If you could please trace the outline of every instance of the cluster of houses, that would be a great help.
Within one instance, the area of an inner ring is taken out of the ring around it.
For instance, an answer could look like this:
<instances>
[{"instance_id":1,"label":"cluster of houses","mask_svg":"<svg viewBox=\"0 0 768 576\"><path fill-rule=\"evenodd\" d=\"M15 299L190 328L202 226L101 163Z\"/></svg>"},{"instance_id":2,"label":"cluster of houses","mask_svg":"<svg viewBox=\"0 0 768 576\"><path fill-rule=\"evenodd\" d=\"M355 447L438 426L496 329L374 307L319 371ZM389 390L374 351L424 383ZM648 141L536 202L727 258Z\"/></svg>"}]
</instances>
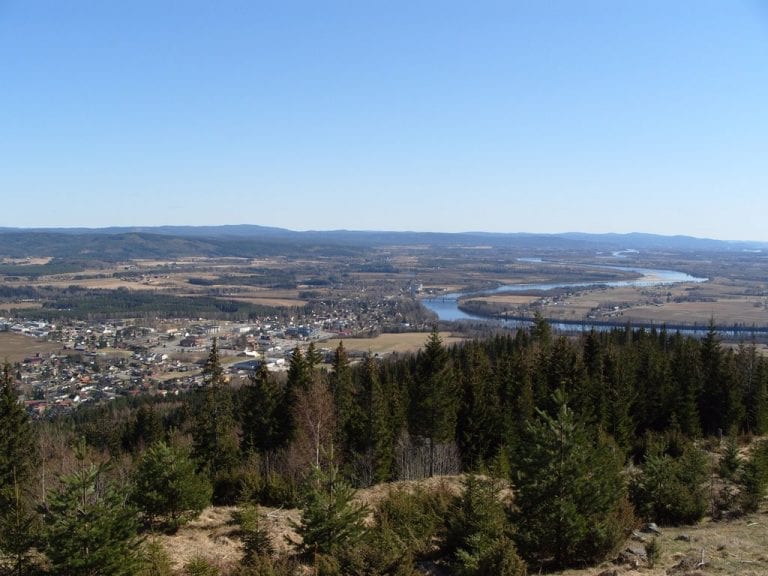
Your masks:
<instances>
[{"instance_id":1,"label":"cluster of houses","mask_svg":"<svg viewBox=\"0 0 768 576\"><path fill-rule=\"evenodd\" d=\"M369 335L392 325L408 325L397 300L363 292L354 297L314 303L305 309L302 318L268 317L245 322L223 321L217 322L200 319L152 320L118 319L96 322L69 320L51 323L36 319L0 318L0 329L47 341L54 344L52 353L31 354L14 367L26 404L32 413L42 415L70 410L85 403L107 401L119 397L142 394L176 394L202 384L201 367L215 337L224 364L233 378L244 376L264 364L272 371L285 371L294 347L336 336L349 337L358 334ZM331 355L331 351L320 348L320 352Z\"/></svg>"},{"instance_id":2,"label":"cluster of houses","mask_svg":"<svg viewBox=\"0 0 768 576\"><path fill-rule=\"evenodd\" d=\"M159 395L178 394L202 384L201 368L215 337L222 361L231 377L244 376L265 363L269 371L287 370L289 356L297 345L331 335L322 330L322 325L282 325L274 321L243 323L192 321L177 320L171 324L144 325L116 321L90 324L78 321L56 324L33 321L0 318L0 329L61 344L55 352L32 354L14 365L14 375L19 382L23 400L31 414L45 416L69 411L84 403L109 401L118 397L145 394Z\"/></svg>"}]
</instances>

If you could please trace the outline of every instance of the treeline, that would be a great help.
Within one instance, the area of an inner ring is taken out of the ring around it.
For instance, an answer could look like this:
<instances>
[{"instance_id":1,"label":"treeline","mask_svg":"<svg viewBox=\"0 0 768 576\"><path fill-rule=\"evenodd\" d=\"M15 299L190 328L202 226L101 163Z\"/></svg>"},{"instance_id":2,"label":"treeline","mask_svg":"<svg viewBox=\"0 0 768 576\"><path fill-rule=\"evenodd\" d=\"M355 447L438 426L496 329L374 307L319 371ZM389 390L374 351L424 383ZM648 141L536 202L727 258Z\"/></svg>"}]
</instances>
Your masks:
<instances>
[{"instance_id":1,"label":"treeline","mask_svg":"<svg viewBox=\"0 0 768 576\"><path fill-rule=\"evenodd\" d=\"M249 303L204 296L185 297L155 292L130 290L126 288L119 288L115 290L97 289L88 289L71 286L65 291L54 296L52 300L45 302L42 308L34 310L34 316L48 320L60 319L127 318L143 318L147 317L174 318L180 317L239 320L244 320L279 314L276 308Z\"/></svg>"},{"instance_id":2,"label":"treeline","mask_svg":"<svg viewBox=\"0 0 768 576\"><path fill-rule=\"evenodd\" d=\"M0 482L8 511L0 522L0 545L9 567L44 570L31 551L42 551L56 574L162 574L163 550L139 545L139 534L175 530L210 502L239 505L245 556L241 565L228 569L237 574L294 574L298 563L311 563L319 574L420 574L418 566L432 562L457 575L524 574L528 565L533 571L594 564L614 554L640 519L666 524L695 523L707 513L722 517L756 510L768 485L768 447L754 442L747 458L740 453L736 437L763 435L768 427L768 364L753 346L724 347L713 330L702 341L660 331L618 329L568 338L555 335L540 317L532 328L446 348L434 331L420 352L382 360L370 355L354 366L340 344L328 368L315 348L294 349L288 372L280 378L263 368L243 383L227 381L214 343L204 369L204 385L189 395L169 401L136 400L78 411L71 419L41 424L36 435L11 401L6 400L0 420ZM353 500L353 489L389 481L468 473L458 494L445 490L395 489L370 510ZM299 537L290 554L276 554L257 506L300 506ZM90 493L88 530L79 524L77 494ZM130 572L107 563L112 554L135 560ZM4 398L13 398L11 371L5 370ZM102 557L87 542L102 542ZM92 571L75 570L74 558Z\"/></svg>"},{"instance_id":3,"label":"treeline","mask_svg":"<svg viewBox=\"0 0 768 576\"><path fill-rule=\"evenodd\" d=\"M80 272L96 267L101 263L97 262L87 262L83 260L58 258L54 258L43 264L10 264L6 263L0 264L0 276L25 277L31 280L37 279L42 276L47 276L59 274L68 274Z\"/></svg>"}]
</instances>

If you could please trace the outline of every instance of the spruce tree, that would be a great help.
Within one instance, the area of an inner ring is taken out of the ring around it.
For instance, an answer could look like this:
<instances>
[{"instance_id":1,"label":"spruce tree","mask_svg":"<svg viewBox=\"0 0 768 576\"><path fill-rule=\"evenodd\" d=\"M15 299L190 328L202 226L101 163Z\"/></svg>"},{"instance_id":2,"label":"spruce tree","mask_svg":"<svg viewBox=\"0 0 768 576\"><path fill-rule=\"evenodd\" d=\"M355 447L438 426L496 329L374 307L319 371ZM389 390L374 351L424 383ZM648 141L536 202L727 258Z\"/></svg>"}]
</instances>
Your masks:
<instances>
[{"instance_id":1,"label":"spruce tree","mask_svg":"<svg viewBox=\"0 0 768 576\"><path fill-rule=\"evenodd\" d=\"M0 376L0 556L7 556L10 560L13 572L21 575L30 564L29 555L35 540L38 526L38 518L34 512L30 487L34 468L36 451L35 436L29 418L18 400L10 364L4 363Z\"/></svg>"},{"instance_id":2,"label":"spruce tree","mask_svg":"<svg viewBox=\"0 0 768 576\"><path fill-rule=\"evenodd\" d=\"M446 537L444 549L453 564L455 573L464 576L474 576L488 573L481 571L481 566L488 564L491 557L497 554L499 545L504 542L508 543L512 535L512 527L507 516L507 511L499 496L502 486L498 481L482 479L475 476L468 476L463 482L463 493L455 498L448 512L446 520ZM517 564L524 570L524 563L518 558Z\"/></svg>"},{"instance_id":3,"label":"spruce tree","mask_svg":"<svg viewBox=\"0 0 768 576\"><path fill-rule=\"evenodd\" d=\"M340 341L335 350L332 363L332 370L329 376L329 380L334 401L337 418L337 443L343 456L348 457L351 447L356 443L358 416L355 400L352 372L346 350Z\"/></svg>"},{"instance_id":4,"label":"spruce tree","mask_svg":"<svg viewBox=\"0 0 768 576\"><path fill-rule=\"evenodd\" d=\"M306 367L307 372L310 374L316 370L319 369L320 365L323 361L323 356L317 349L314 342L310 342L305 355L304 359Z\"/></svg>"},{"instance_id":5,"label":"spruce tree","mask_svg":"<svg viewBox=\"0 0 768 576\"><path fill-rule=\"evenodd\" d=\"M198 470L205 470L213 481L221 474L230 472L237 461L238 448L231 392L224 377L224 373L219 358L216 340L214 339L209 355L203 369L203 387L198 392L192 432L192 455L198 464Z\"/></svg>"},{"instance_id":6,"label":"spruce tree","mask_svg":"<svg viewBox=\"0 0 768 576\"><path fill-rule=\"evenodd\" d=\"M81 465L80 469L71 474L61 477L61 486L49 494L45 516L45 552L56 574L65 574L69 576L131 576L137 572L137 550L139 542L137 535L138 522L135 510L125 504L125 497L105 478L105 465Z\"/></svg>"},{"instance_id":7,"label":"spruce tree","mask_svg":"<svg viewBox=\"0 0 768 576\"><path fill-rule=\"evenodd\" d=\"M672 340L671 364L672 376L674 382L673 391L675 395L673 402L674 409L673 413L681 431L690 437L697 437L701 435L701 420L699 410L699 399L702 383L702 372L697 341L689 338L684 338L678 333Z\"/></svg>"},{"instance_id":8,"label":"spruce tree","mask_svg":"<svg viewBox=\"0 0 768 576\"><path fill-rule=\"evenodd\" d=\"M157 442L151 446L141 455L134 477L134 483L130 499L144 514L150 525L156 523L165 528L173 530L195 517L210 503L212 492L211 486L207 479L196 473L194 464L185 453L162 442Z\"/></svg>"},{"instance_id":9,"label":"spruce tree","mask_svg":"<svg viewBox=\"0 0 768 576\"><path fill-rule=\"evenodd\" d=\"M311 381L311 374L300 347L296 346L293 350L290 359L285 388L280 410L281 418L281 428L286 438L293 439L296 431L296 423L293 417L298 396L303 392L307 390Z\"/></svg>"},{"instance_id":10,"label":"spruce tree","mask_svg":"<svg viewBox=\"0 0 768 576\"><path fill-rule=\"evenodd\" d=\"M5 503L3 508L0 512L0 567L0 573L11 574L21 576L30 572L35 563L34 549L38 543L40 519L33 508L28 496L24 494L21 486L17 483L14 489L13 499Z\"/></svg>"},{"instance_id":11,"label":"spruce tree","mask_svg":"<svg viewBox=\"0 0 768 576\"><path fill-rule=\"evenodd\" d=\"M163 440L165 436L163 422L154 405L147 403L142 403L136 413L136 420L131 440L132 446L144 448L150 446L156 442Z\"/></svg>"},{"instance_id":12,"label":"spruce tree","mask_svg":"<svg viewBox=\"0 0 768 576\"><path fill-rule=\"evenodd\" d=\"M5 363L0 374L0 510L16 499L15 493L17 486L27 486L32 476L36 451L35 436L28 416L20 403L15 389L11 366Z\"/></svg>"},{"instance_id":13,"label":"spruce tree","mask_svg":"<svg viewBox=\"0 0 768 576\"><path fill-rule=\"evenodd\" d=\"M287 440L282 424L282 416L281 411L283 399L283 392L267 369L263 362L257 373L249 378L249 383L244 387L240 412L241 431L240 444L241 451L245 454L249 452L263 453L274 450L282 446Z\"/></svg>"},{"instance_id":14,"label":"spruce tree","mask_svg":"<svg viewBox=\"0 0 768 576\"><path fill-rule=\"evenodd\" d=\"M369 354L366 358L363 368L365 387L365 396L368 402L367 435L370 453L372 457L373 481L376 483L390 480L394 463L394 432L392 428L392 417L388 398L380 375L378 362Z\"/></svg>"},{"instance_id":15,"label":"spruce tree","mask_svg":"<svg viewBox=\"0 0 768 576\"><path fill-rule=\"evenodd\" d=\"M711 321L709 331L702 341L700 351L702 374L701 394L699 398L699 409L702 421L702 428L706 434L716 434L718 430L722 432L726 430L724 411L726 400L721 380L723 353L717 333Z\"/></svg>"},{"instance_id":16,"label":"spruce tree","mask_svg":"<svg viewBox=\"0 0 768 576\"><path fill-rule=\"evenodd\" d=\"M622 476L622 462L620 452L609 438L591 437L566 404L563 393L557 392L552 403L558 407L555 417L539 411L539 419L529 426L526 440L521 447L516 478L516 524L519 529L517 539L521 551L528 562L553 567L563 567L595 562L604 559L624 538L624 531L632 520L625 514L626 490Z\"/></svg>"},{"instance_id":17,"label":"spruce tree","mask_svg":"<svg viewBox=\"0 0 768 576\"><path fill-rule=\"evenodd\" d=\"M313 467L312 472L307 482L302 499L302 507L301 520L295 527L302 540L298 551L304 555L329 554L340 548L353 545L361 539L365 533L364 519L368 512L365 507L353 502L354 490L342 480L336 477L335 469L331 468L329 473L325 473L318 467Z\"/></svg>"},{"instance_id":18,"label":"spruce tree","mask_svg":"<svg viewBox=\"0 0 768 576\"><path fill-rule=\"evenodd\" d=\"M410 416L410 427L413 435L427 442L429 451L429 476L434 476L435 454L435 444L453 441L455 436L458 401L457 388L449 355L435 329L431 333L423 350L419 352L416 361L416 376L412 392Z\"/></svg>"},{"instance_id":19,"label":"spruce tree","mask_svg":"<svg viewBox=\"0 0 768 576\"><path fill-rule=\"evenodd\" d=\"M478 469L482 464L487 463L495 456L502 442L503 429L499 395L493 385L491 369L487 356L478 342L463 345L459 353L459 371L461 383L462 396L457 418L457 439L465 469Z\"/></svg>"},{"instance_id":20,"label":"spruce tree","mask_svg":"<svg viewBox=\"0 0 768 576\"><path fill-rule=\"evenodd\" d=\"M766 379L765 361L758 354L756 346L753 342L748 345L740 344L736 355L739 372L740 387L743 395L744 403L746 408L744 424L745 432L761 435L768 429L768 391Z\"/></svg>"}]
</instances>

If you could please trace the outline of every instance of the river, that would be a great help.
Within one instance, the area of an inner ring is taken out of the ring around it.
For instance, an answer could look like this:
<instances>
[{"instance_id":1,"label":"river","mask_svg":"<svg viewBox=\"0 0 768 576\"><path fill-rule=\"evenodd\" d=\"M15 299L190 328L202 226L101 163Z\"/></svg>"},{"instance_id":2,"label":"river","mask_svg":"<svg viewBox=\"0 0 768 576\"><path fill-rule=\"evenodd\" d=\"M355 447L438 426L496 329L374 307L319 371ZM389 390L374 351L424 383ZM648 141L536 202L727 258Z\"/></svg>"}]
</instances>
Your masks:
<instances>
[{"instance_id":1,"label":"river","mask_svg":"<svg viewBox=\"0 0 768 576\"><path fill-rule=\"evenodd\" d=\"M601 265L600 268L641 274L639 278L606 282L547 283L509 284L492 289L476 292L460 292L447 294L422 300L425 307L435 313L439 320L447 321L466 320L490 320L489 318L468 314L458 308L458 300L463 297L520 292L535 290L544 291L562 288L584 288L590 286L625 287L630 286L645 287L689 282L696 283L706 282L709 278L699 278L680 271ZM519 259L523 261L542 261L537 259Z\"/></svg>"}]
</instances>

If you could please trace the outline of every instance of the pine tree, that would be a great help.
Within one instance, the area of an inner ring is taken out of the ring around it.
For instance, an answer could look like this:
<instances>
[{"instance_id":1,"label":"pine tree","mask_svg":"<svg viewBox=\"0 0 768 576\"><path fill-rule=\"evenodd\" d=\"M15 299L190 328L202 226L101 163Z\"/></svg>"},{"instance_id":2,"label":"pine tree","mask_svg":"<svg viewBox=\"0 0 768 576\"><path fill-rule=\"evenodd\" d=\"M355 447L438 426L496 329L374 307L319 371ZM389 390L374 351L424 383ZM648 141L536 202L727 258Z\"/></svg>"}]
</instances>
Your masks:
<instances>
[{"instance_id":1,"label":"pine tree","mask_svg":"<svg viewBox=\"0 0 768 576\"><path fill-rule=\"evenodd\" d=\"M622 477L622 462L620 452L610 440L603 437L591 438L566 404L562 393L556 393L553 402L558 408L554 417L539 410L539 419L528 427L527 441L521 447L516 480L516 524L519 529L517 538L519 547L528 561L558 567L594 562L605 557L623 540L627 522L632 520L625 515L626 490Z\"/></svg>"},{"instance_id":2,"label":"pine tree","mask_svg":"<svg viewBox=\"0 0 768 576\"><path fill-rule=\"evenodd\" d=\"M648 520L667 525L694 524L702 518L707 509L707 500L705 490L705 483L707 479L707 461L702 451L691 444L685 443L677 449L683 452L675 456L671 456L668 440L651 443L644 458L640 472L632 480L631 491L632 501L639 515Z\"/></svg>"}]
</instances>

